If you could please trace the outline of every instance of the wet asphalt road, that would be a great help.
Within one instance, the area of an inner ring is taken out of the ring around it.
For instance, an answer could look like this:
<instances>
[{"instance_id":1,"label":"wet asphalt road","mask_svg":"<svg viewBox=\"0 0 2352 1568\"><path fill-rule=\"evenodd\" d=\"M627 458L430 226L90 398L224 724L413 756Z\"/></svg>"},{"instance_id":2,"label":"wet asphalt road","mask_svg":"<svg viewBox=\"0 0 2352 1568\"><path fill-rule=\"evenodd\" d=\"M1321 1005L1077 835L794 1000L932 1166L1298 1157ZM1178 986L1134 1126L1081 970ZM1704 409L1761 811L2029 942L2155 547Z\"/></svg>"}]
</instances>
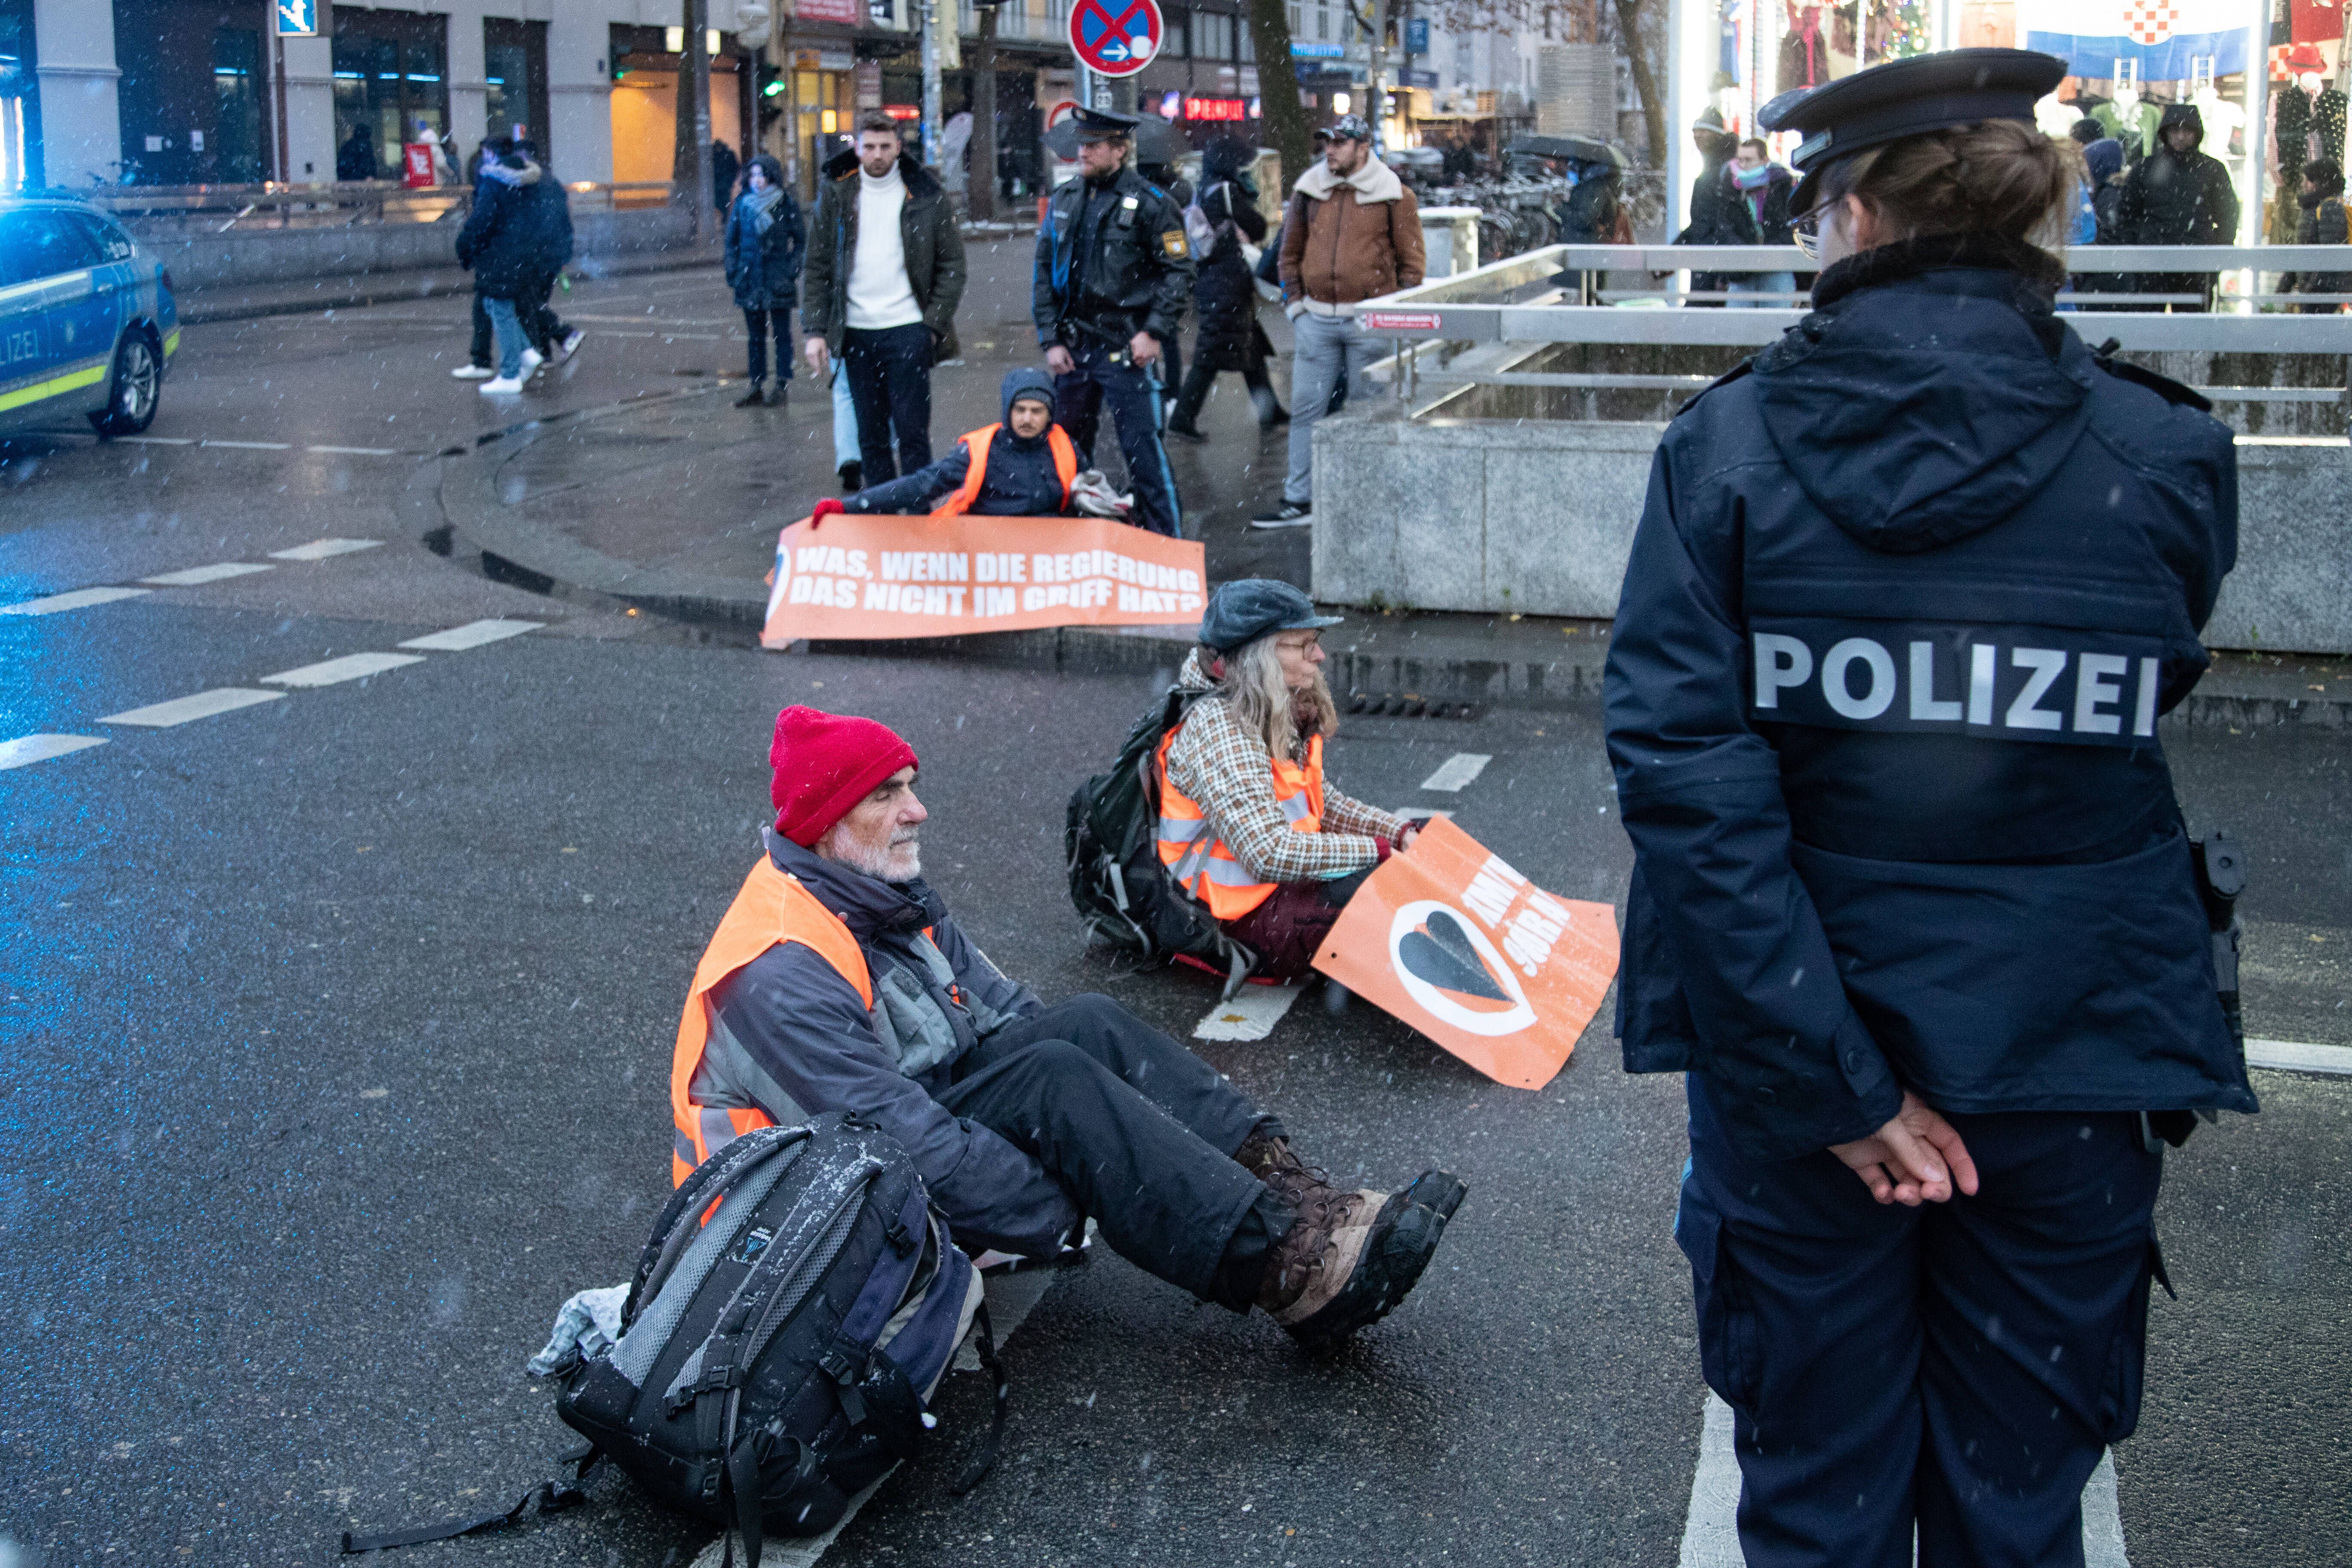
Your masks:
<instances>
[{"instance_id":1,"label":"wet asphalt road","mask_svg":"<svg viewBox=\"0 0 2352 1568\"><path fill-rule=\"evenodd\" d=\"M666 1184L667 1046L692 962L756 849L772 715L795 700L874 714L907 732L924 759L929 872L992 954L1049 995L1100 989L1181 1035L1214 1000L1207 983L1086 954L1059 879L1062 800L1113 748L1154 683L936 661L790 658L702 645L645 618L586 613L463 574L396 531L393 494L415 461L305 452L405 424L421 451L479 427L482 400L424 363L412 329L343 317L195 331L155 435L287 443L287 451L27 442L0 453L0 603L349 535L379 549L53 616L0 618L0 731L107 734L106 747L0 773L1 1297L16 1353L0 1361L0 1533L47 1563L324 1563L339 1531L419 1521L511 1501L571 1440L522 1367L564 1295L625 1275ZM1199 1047L1340 1173L1390 1181L1442 1159L1473 1185L1435 1269L1401 1311L1336 1362L1304 1363L1265 1322L1200 1307L1110 1256L1067 1272L1010 1345L1016 1401L1003 1468L965 1500L944 1492L983 1406L977 1378L950 1379L946 1440L860 1514L826 1560L856 1563L1674 1563L1698 1441L1700 1400L1685 1270L1667 1235L1681 1152L1678 1084L1619 1072L1603 1022L1540 1094L1501 1089L1361 1005L1336 1021L1307 1003L1261 1043ZM2348 1083L2263 1073L2265 1115L2203 1133L2174 1162L2159 1220L2180 1302L2157 1302L2142 1431L2117 1453L2126 1538L2136 1564L2332 1563L2352 1557L2347 1504ZM2170 742L2192 827L2226 823L2252 848L2250 1032L2351 1046L2345 740L2201 730ZM1440 805L1541 884L1573 898L1619 898L1627 864L1592 713L1496 713L1475 721L1357 721L1333 750L1336 778L1383 804ZM108 729L96 717L496 616L547 622L529 635L166 731ZM711 1531L655 1511L608 1478L593 1509L516 1533L402 1553L414 1563L683 1564ZM580 367L581 397L623 395L708 346L653 340ZM1417 791L1438 763L1466 750L1496 759L1458 799Z\"/></svg>"}]
</instances>

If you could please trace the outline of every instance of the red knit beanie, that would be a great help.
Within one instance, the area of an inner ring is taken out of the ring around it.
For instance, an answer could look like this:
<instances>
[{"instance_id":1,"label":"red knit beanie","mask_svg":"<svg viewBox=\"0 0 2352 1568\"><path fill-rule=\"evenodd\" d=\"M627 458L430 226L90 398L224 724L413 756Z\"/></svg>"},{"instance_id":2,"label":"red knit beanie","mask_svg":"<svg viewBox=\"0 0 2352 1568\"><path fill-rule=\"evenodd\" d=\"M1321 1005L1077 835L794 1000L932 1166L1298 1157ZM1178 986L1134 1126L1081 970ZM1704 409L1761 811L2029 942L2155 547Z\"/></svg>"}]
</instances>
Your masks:
<instances>
[{"instance_id":1,"label":"red knit beanie","mask_svg":"<svg viewBox=\"0 0 2352 1568\"><path fill-rule=\"evenodd\" d=\"M885 725L861 717L834 715L797 704L779 713L771 751L772 800L778 809L775 830L803 847L810 847L866 795L899 769L919 765L910 745Z\"/></svg>"}]
</instances>

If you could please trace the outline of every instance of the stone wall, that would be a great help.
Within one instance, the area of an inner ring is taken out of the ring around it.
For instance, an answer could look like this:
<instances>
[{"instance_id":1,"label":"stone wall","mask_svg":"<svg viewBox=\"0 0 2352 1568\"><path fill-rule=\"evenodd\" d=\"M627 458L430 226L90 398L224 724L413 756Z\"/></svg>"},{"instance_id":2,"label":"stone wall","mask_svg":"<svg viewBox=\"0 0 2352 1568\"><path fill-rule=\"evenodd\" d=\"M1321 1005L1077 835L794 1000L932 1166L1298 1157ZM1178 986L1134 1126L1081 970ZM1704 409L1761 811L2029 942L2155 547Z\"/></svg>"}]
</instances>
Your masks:
<instances>
[{"instance_id":1,"label":"stone wall","mask_svg":"<svg viewBox=\"0 0 2352 1568\"><path fill-rule=\"evenodd\" d=\"M454 246L462 214L432 223L374 223L311 227L245 227L210 233L202 226L125 219L126 229L171 269L176 288L185 290L449 268L455 265ZM575 215L575 268L593 275L601 260L687 247L689 214L662 205Z\"/></svg>"},{"instance_id":2,"label":"stone wall","mask_svg":"<svg viewBox=\"0 0 2352 1568\"><path fill-rule=\"evenodd\" d=\"M1663 423L1530 418L1401 421L1391 405L1320 421L1315 430L1316 510L1312 563L1315 597L1328 603L1419 609L1605 618L1612 615ZM2212 647L2336 655L2352 653L2352 449L2340 445L2240 445L2241 554L2205 633ZM1488 388L1480 395L1519 395L1524 389Z\"/></svg>"}]
</instances>

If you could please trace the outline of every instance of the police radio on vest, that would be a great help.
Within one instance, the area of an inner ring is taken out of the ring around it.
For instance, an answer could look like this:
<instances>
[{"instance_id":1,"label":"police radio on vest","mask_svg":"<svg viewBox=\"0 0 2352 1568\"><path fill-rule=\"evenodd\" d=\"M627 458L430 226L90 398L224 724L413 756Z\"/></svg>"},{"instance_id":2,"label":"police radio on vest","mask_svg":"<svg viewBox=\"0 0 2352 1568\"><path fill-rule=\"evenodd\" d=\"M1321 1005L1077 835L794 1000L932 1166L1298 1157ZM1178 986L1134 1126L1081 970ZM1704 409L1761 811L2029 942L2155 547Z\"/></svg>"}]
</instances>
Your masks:
<instances>
[{"instance_id":1,"label":"police radio on vest","mask_svg":"<svg viewBox=\"0 0 2352 1568\"><path fill-rule=\"evenodd\" d=\"M1763 721L1835 728L1902 732L1967 731L1983 738L2054 743L2133 746L2153 743L2165 649L2158 639L2032 628L2031 642L1985 641L1969 628L1901 628L1924 635L1825 635L1817 627L1808 632L1754 630L1752 715Z\"/></svg>"}]
</instances>

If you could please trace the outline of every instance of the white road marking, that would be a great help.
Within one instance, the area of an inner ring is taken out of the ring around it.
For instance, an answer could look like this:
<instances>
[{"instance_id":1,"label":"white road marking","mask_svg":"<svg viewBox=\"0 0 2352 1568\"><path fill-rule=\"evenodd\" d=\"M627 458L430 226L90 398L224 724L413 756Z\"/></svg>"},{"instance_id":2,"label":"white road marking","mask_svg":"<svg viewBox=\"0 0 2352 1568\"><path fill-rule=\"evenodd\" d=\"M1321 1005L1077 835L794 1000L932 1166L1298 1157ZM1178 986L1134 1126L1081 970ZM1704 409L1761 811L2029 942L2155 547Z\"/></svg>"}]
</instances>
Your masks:
<instances>
[{"instance_id":1,"label":"white road marking","mask_svg":"<svg viewBox=\"0 0 2352 1568\"><path fill-rule=\"evenodd\" d=\"M1732 1412L1726 1403L1711 1392L1707 1395L1697 1464L1677 1568L1743 1568L1735 1517L1742 1482L1734 1448ZM2082 1493L2083 1531L2085 1568L2129 1568L2120 1521L2116 1473L2111 1451L2104 1455Z\"/></svg>"},{"instance_id":2,"label":"white road marking","mask_svg":"<svg viewBox=\"0 0 2352 1568\"><path fill-rule=\"evenodd\" d=\"M2272 1040L2250 1039L2245 1042L2246 1058L2251 1067L2352 1077L2352 1047Z\"/></svg>"},{"instance_id":3,"label":"white road marking","mask_svg":"<svg viewBox=\"0 0 2352 1568\"><path fill-rule=\"evenodd\" d=\"M285 550L268 552L272 560L312 562L380 547L382 541L329 537Z\"/></svg>"},{"instance_id":4,"label":"white road marking","mask_svg":"<svg viewBox=\"0 0 2352 1568\"><path fill-rule=\"evenodd\" d=\"M1244 984L1230 1001L1214 1007L1197 1023L1192 1036L1198 1040L1223 1042L1246 1042L1265 1039L1295 1003L1303 987L1293 984L1275 986Z\"/></svg>"},{"instance_id":5,"label":"white road marking","mask_svg":"<svg viewBox=\"0 0 2352 1568\"><path fill-rule=\"evenodd\" d=\"M173 446L192 446L196 444L195 438L162 437L143 436L125 436L113 438L117 444L131 444Z\"/></svg>"},{"instance_id":6,"label":"white road marking","mask_svg":"<svg viewBox=\"0 0 2352 1568\"><path fill-rule=\"evenodd\" d=\"M1463 752L1453 755L1419 786L1423 791L1457 793L1476 779L1492 758L1489 754Z\"/></svg>"},{"instance_id":7,"label":"white road marking","mask_svg":"<svg viewBox=\"0 0 2352 1568\"><path fill-rule=\"evenodd\" d=\"M1391 814L1411 821L1418 822L1439 818L1453 819L1456 814L1451 808L1434 808L1414 805L1391 807Z\"/></svg>"},{"instance_id":8,"label":"white road marking","mask_svg":"<svg viewBox=\"0 0 2352 1568\"><path fill-rule=\"evenodd\" d=\"M0 772L106 744L104 738L60 734L37 733L0 742Z\"/></svg>"},{"instance_id":9,"label":"white road marking","mask_svg":"<svg viewBox=\"0 0 2352 1568\"><path fill-rule=\"evenodd\" d=\"M536 621L492 618L477 621L396 644L401 648L446 652L465 651L536 629L546 624Z\"/></svg>"},{"instance_id":10,"label":"white road marking","mask_svg":"<svg viewBox=\"0 0 2352 1568\"><path fill-rule=\"evenodd\" d=\"M205 438L199 444L202 447L272 451L291 450L291 443L257 442Z\"/></svg>"},{"instance_id":11,"label":"white road marking","mask_svg":"<svg viewBox=\"0 0 2352 1568\"><path fill-rule=\"evenodd\" d=\"M160 586L192 586L274 570L270 565L238 562L229 562L141 578L140 583Z\"/></svg>"},{"instance_id":12,"label":"white road marking","mask_svg":"<svg viewBox=\"0 0 2352 1568\"><path fill-rule=\"evenodd\" d=\"M42 616L100 605L145 595L150 590L135 587L97 587L73 591L0 607L0 615Z\"/></svg>"},{"instance_id":13,"label":"white road marking","mask_svg":"<svg viewBox=\"0 0 2352 1568\"><path fill-rule=\"evenodd\" d=\"M340 446L313 445L307 447L307 451L315 454L364 456L391 456L401 455L397 449L376 448Z\"/></svg>"},{"instance_id":14,"label":"white road marking","mask_svg":"<svg viewBox=\"0 0 2352 1568\"><path fill-rule=\"evenodd\" d=\"M365 651L262 677L263 682L297 688L316 689L361 679L424 661L419 656Z\"/></svg>"},{"instance_id":15,"label":"white road marking","mask_svg":"<svg viewBox=\"0 0 2352 1568\"><path fill-rule=\"evenodd\" d=\"M225 687L102 718L97 721L151 728L165 728L282 699L286 692Z\"/></svg>"}]
</instances>

